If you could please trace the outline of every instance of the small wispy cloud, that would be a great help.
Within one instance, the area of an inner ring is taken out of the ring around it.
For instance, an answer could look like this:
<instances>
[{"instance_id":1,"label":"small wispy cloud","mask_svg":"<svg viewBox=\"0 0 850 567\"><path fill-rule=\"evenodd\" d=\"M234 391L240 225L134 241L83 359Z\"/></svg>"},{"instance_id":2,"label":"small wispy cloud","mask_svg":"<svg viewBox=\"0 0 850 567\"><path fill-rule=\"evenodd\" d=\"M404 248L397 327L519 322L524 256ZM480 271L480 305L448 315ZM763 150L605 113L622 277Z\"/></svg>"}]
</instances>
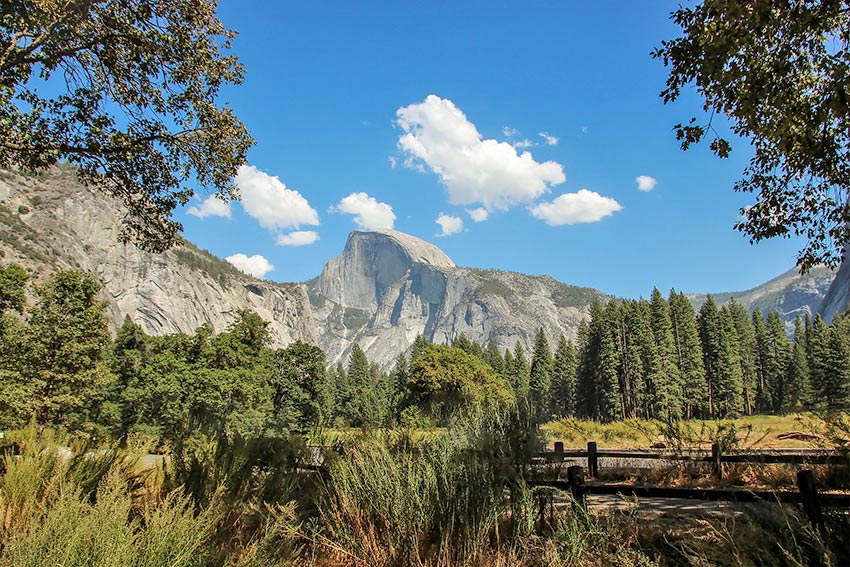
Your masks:
<instances>
[{"instance_id":1,"label":"small wispy cloud","mask_svg":"<svg viewBox=\"0 0 850 567\"><path fill-rule=\"evenodd\" d=\"M622 206L612 198L603 196L587 189L582 189L575 193L567 193L561 195L551 202L543 202L530 208L530 212L534 217L544 221L551 226L571 225L575 224L596 222L618 211L622 210Z\"/></svg>"},{"instance_id":2,"label":"small wispy cloud","mask_svg":"<svg viewBox=\"0 0 850 567\"><path fill-rule=\"evenodd\" d=\"M657 184L657 180L650 176L644 175L636 177L635 181L636 181L638 190L645 192L649 192L653 190Z\"/></svg>"},{"instance_id":3,"label":"small wispy cloud","mask_svg":"<svg viewBox=\"0 0 850 567\"><path fill-rule=\"evenodd\" d=\"M447 215L441 212L438 216L435 222L441 227L441 233L436 236L447 236L459 233L463 230L463 220L459 217Z\"/></svg>"},{"instance_id":4,"label":"small wispy cloud","mask_svg":"<svg viewBox=\"0 0 850 567\"><path fill-rule=\"evenodd\" d=\"M489 212L485 208L481 207L471 210L466 208L466 211L474 222L483 222L487 220L489 216Z\"/></svg>"},{"instance_id":5,"label":"small wispy cloud","mask_svg":"<svg viewBox=\"0 0 850 567\"><path fill-rule=\"evenodd\" d=\"M535 145L534 143L527 139L522 139L524 140L517 141L512 144L514 148L521 149L526 149Z\"/></svg>"},{"instance_id":6,"label":"small wispy cloud","mask_svg":"<svg viewBox=\"0 0 850 567\"><path fill-rule=\"evenodd\" d=\"M539 136L543 138L546 145L553 146L557 145L559 141L559 137L553 136L546 132L539 132Z\"/></svg>"},{"instance_id":7,"label":"small wispy cloud","mask_svg":"<svg viewBox=\"0 0 850 567\"><path fill-rule=\"evenodd\" d=\"M274 270L274 266L264 257L260 254L249 256L242 253L238 253L227 257L224 259L243 272L253 277L260 278L264 277L267 273Z\"/></svg>"},{"instance_id":8,"label":"small wispy cloud","mask_svg":"<svg viewBox=\"0 0 850 567\"><path fill-rule=\"evenodd\" d=\"M507 137L511 137L515 136L519 134L519 131L516 129L508 126L504 126L502 131L504 136Z\"/></svg>"},{"instance_id":9,"label":"small wispy cloud","mask_svg":"<svg viewBox=\"0 0 850 567\"><path fill-rule=\"evenodd\" d=\"M293 231L288 233L279 235L276 241L279 246L298 247L312 244L319 240L319 234L314 231Z\"/></svg>"},{"instance_id":10,"label":"small wispy cloud","mask_svg":"<svg viewBox=\"0 0 850 567\"><path fill-rule=\"evenodd\" d=\"M230 203L226 202L215 195L211 195L197 205L190 206L187 210L187 214L197 217L201 219L214 216L218 216L227 218L231 218L231 212Z\"/></svg>"},{"instance_id":11,"label":"small wispy cloud","mask_svg":"<svg viewBox=\"0 0 850 567\"><path fill-rule=\"evenodd\" d=\"M338 204L329 208L330 212L354 215L354 220L358 227L365 230L371 230L385 228L392 230L396 217L390 204L379 202L364 192L358 192L349 195L340 200Z\"/></svg>"}]
</instances>

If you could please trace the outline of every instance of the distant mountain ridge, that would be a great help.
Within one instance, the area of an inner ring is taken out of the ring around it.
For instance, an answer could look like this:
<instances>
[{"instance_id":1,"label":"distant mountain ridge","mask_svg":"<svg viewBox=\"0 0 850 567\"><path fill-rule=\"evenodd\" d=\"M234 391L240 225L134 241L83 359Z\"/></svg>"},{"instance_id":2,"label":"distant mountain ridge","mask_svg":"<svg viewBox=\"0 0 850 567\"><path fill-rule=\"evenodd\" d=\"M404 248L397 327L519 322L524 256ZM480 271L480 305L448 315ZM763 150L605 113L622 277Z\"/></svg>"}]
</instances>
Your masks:
<instances>
[{"instance_id":1,"label":"distant mountain ridge","mask_svg":"<svg viewBox=\"0 0 850 567\"><path fill-rule=\"evenodd\" d=\"M119 204L102 193L80 186L71 167L61 166L35 176L0 170L0 262L19 262L34 274L46 274L57 268L77 268L94 274L103 284L111 322L115 327L128 315L150 334L189 333L202 324L210 324L218 333L234 320L238 309L251 309L270 322L274 347L300 340L323 347L330 363L344 362L356 341L372 361L387 369L398 354L407 351L418 334L435 343L449 343L462 333L479 344L493 341L500 349L513 348L518 342L529 353L536 330L542 327L553 343L562 335L573 339L581 322L587 319L590 303L611 298L600 290L561 283L551 277L457 266L439 247L413 236L393 230L352 231L340 256L328 261L320 275L304 283L281 284L249 277L229 264L186 241L163 254L151 254L118 242L121 213ZM834 277L831 271L817 267L805 277L792 270L748 291L713 294L719 303L733 297L749 309L778 309L788 323L798 314L815 313ZM837 273L844 287L834 289L830 310L846 308L849 269ZM705 299L705 294L688 295L697 306Z\"/></svg>"},{"instance_id":2,"label":"distant mountain ridge","mask_svg":"<svg viewBox=\"0 0 850 567\"><path fill-rule=\"evenodd\" d=\"M589 305L595 299L607 299L606 295L597 290L566 285L548 276L533 276L511 272L457 267L451 259L433 245L410 235L391 230L352 232L341 255L327 263L320 276L307 282L321 346L331 362L345 360L356 341L369 358L384 367L390 365L398 354L407 350L420 333L430 342L449 343L463 333L471 340L482 344L492 340L500 349L513 348L519 341L526 350L530 349L535 332L541 327L553 341L562 334L571 339L575 337L579 323L587 318Z\"/></svg>"},{"instance_id":3,"label":"distant mountain ridge","mask_svg":"<svg viewBox=\"0 0 850 567\"><path fill-rule=\"evenodd\" d=\"M747 291L710 293L717 303L722 304L733 298L750 312L758 309L764 313L771 311L778 311L790 330L796 317L815 316L835 277L835 272L823 266L816 266L805 275L800 275L797 269L793 268L777 277ZM687 297L698 310L706 298L707 294L688 293Z\"/></svg>"}]
</instances>

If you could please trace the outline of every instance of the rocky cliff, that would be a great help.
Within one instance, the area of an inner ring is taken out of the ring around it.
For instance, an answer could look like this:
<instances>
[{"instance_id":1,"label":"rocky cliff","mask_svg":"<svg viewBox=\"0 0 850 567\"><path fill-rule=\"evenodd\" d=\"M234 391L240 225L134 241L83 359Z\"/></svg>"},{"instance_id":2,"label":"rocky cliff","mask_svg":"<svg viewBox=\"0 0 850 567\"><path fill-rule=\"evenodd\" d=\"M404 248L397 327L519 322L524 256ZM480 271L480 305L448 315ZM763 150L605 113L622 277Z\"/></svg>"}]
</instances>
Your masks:
<instances>
[{"instance_id":1,"label":"rocky cliff","mask_svg":"<svg viewBox=\"0 0 850 567\"><path fill-rule=\"evenodd\" d=\"M187 242L161 254L146 253L131 244L123 245L118 242L120 203L78 184L73 170L63 166L38 175L25 175L8 171L0 172L0 251L4 263L20 262L32 273L45 274L56 268L76 268L91 273L103 283L111 324L118 325L127 314L149 333L157 335L178 332L191 333L205 322L219 332L232 322L238 309L252 309L269 322L275 346L284 346L296 340L316 343L317 339L306 289L302 284L278 284L254 279Z\"/></svg>"},{"instance_id":2,"label":"rocky cliff","mask_svg":"<svg viewBox=\"0 0 850 567\"><path fill-rule=\"evenodd\" d=\"M830 322L838 315L847 311L850 307L850 244L849 242L844 251L844 259L836 274L834 279L822 301L818 310L826 322Z\"/></svg>"},{"instance_id":3,"label":"rocky cliff","mask_svg":"<svg viewBox=\"0 0 850 567\"><path fill-rule=\"evenodd\" d=\"M769 311L778 311L783 319L789 332L793 330L793 324L796 317L814 316L836 275L833 271L823 266L816 266L803 276L794 268L754 288L744 291L711 293L715 300L722 305L733 298L751 312L758 309L765 313ZM706 298L706 294L690 294L689 298L698 310Z\"/></svg>"},{"instance_id":4,"label":"rocky cliff","mask_svg":"<svg viewBox=\"0 0 850 567\"><path fill-rule=\"evenodd\" d=\"M187 242L161 254L151 254L118 242L120 205L102 194L78 185L73 170L63 167L36 176L0 171L0 257L3 263L18 261L34 273L43 274L57 268L80 268L102 280L112 323L118 325L126 314L152 334L192 331L206 322L217 331L225 329L239 309L251 309L269 321L275 347L299 340L321 345L331 363L346 360L355 341L379 366L390 367L398 354L407 351L418 333L433 343L449 343L463 332L470 340L483 344L492 340L500 349L513 348L519 342L529 352L535 332L542 327L552 343L561 335L573 339L581 321L587 319L590 302L608 297L598 290L567 285L547 276L459 267L437 247L418 238L392 230L352 232L341 255L327 263L320 276L303 284L279 284L251 278L232 266ZM845 264L827 296L833 273L818 267L805 277L791 271L749 291L713 294L720 303L733 297L749 309L779 309L788 324L799 314L813 313L824 297L825 316L846 308L850 289L850 268ZM690 298L698 307L706 296L693 294Z\"/></svg>"},{"instance_id":5,"label":"rocky cliff","mask_svg":"<svg viewBox=\"0 0 850 567\"><path fill-rule=\"evenodd\" d=\"M457 267L445 254L433 245L412 236L391 230L352 232L340 257L329 261L319 277L307 283L321 346L328 355L329 362L344 361L356 341L371 360L384 367L391 365L396 356L409 348L418 333L431 342L449 343L463 332L471 341L482 343L493 341L500 349L513 348L518 341L528 350L538 328L542 327L552 341L562 334L573 339L581 320L587 319L588 307L594 298L604 299L605 295L596 290L566 285L546 276L532 276L518 273Z\"/></svg>"}]
</instances>

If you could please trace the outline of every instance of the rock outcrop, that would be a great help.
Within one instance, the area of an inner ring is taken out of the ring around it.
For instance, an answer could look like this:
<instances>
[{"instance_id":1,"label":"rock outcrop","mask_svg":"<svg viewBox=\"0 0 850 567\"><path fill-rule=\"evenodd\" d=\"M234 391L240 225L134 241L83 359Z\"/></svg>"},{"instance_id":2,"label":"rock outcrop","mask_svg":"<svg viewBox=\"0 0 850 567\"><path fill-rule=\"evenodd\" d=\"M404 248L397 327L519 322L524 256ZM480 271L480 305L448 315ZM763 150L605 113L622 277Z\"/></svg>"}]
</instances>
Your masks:
<instances>
[{"instance_id":1,"label":"rock outcrop","mask_svg":"<svg viewBox=\"0 0 850 567\"><path fill-rule=\"evenodd\" d=\"M795 317L814 316L835 276L833 271L823 266L816 266L803 276L794 268L750 290L735 292L726 292L712 293L713 298L721 305L733 298L750 312L758 309L763 313L770 311L778 311L790 334L793 330ZM690 294L689 298L698 310L706 298L706 294Z\"/></svg>"},{"instance_id":2,"label":"rock outcrop","mask_svg":"<svg viewBox=\"0 0 850 567\"><path fill-rule=\"evenodd\" d=\"M36 275L59 268L78 268L94 274L103 284L111 323L118 326L127 314L150 334L190 333L203 324L210 324L216 332L225 329L240 308L253 310L269 322L275 347L299 340L322 346L330 363L345 362L354 343L359 344L372 362L389 369L397 355L409 349L418 333L434 343L450 343L462 333L482 345L491 341L503 351L519 343L530 352L535 332L542 327L553 344L560 335L573 339L581 322L587 319L591 302L609 298L598 290L567 285L547 276L459 267L437 247L418 238L392 230L352 232L341 255L327 263L320 276L303 284L280 284L249 277L226 262L186 242L162 254L149 254L130 244L119 244L121 208L118 202L79 184L71 167L59 167L35 176L0 170L0 256L4 264L16 260ZM713 294L720 303L733 297L749 309L778 309L788 325L796 315L812 314L825 295L821 311L827 318L847 308L850 291L850 269L846 261L829 291L834 273L818 267L804 277L792 270L750 291ZM706 296L696 294L689 296L698 307Z\"/></svg>"},{"instance_id":3,"label":"rock outcrop","mask_svg":"<svg viewBox=\"0 0 850 567\"><path fill-rule=\"evenodd\" d=\"M354 343L358 343L370 359L385 368L391 365L398 354L408 350L418 333L434 343L449 343L463 333L471 340L483 344L492 341L501 349L512 348L519 342L528 350L538 328L542 327L553 342L562 334L573 339L581 321L586 319L591 300L606 298L600 291L566 285L546 276L533 276L510 272L461 268L436 247L415 237L391 230L352 232L340 257L329 261L319 277L308 282L320 345L326 352L329 362L345 361Z\"/></svg>"},{"instance_id":4,"label":"rock outcrop","mask_svg":"<svg viewBox=\"0 0 850 567\"><path fill-rule=\"evenodd\" d=\"M836 316L845 312L850 308L850 243L848 243L844 252L844 258L836 274L834 279L820 305L818 311L827 323L831 322Z\"/></svg>"},{"instance_id":5,"label":"rock outcrop","mask_svg":"<svg viewBox=\"0 0 850 567\"><path fill-rule=\"evenodd\" d=\"M221 260L187 242L161 254L147 253L133 245L119 243L121 208L118 202L79 184L72 169L62 166L36 176L0 171L0 247L4 262L19 262L32 273L44 275L57 268L75 268L91 273L103 283L111 325L119 325L127 314L147 332L156 335L179 332L190 333L203 324L209 324L217 331L224 330L233 320L238 309L252 309L269 322L274 346L284 346L298 339L315 344L317 339L306 289L302 284L279 284L253 279Z\"/></svg>"}]
</instances>

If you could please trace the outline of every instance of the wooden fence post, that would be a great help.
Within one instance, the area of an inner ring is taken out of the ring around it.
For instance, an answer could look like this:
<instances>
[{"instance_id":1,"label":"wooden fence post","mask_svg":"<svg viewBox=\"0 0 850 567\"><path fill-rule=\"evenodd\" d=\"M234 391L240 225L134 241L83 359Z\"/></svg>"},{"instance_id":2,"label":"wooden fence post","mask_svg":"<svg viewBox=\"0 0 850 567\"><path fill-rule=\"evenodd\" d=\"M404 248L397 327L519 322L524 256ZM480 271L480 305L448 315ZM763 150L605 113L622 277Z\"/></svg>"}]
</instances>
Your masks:
<instances>
[{"instance_id":1,"label":"wooden fence post","mask_svg":"<svg viewBox=\"0 0 850 567\"><path fill-rule=\"evenodd\" d=\"M595 478L598 476L598 467L597 446L596 442L591 441L587 443L588 474L590 477Z\"/></svg>"},{"instance_id":2,"label":"wooden fence post","mask_svg":"<svg viewBox=\"0 0 850 567\"><path fill-rule=\"evenodd\" d=\"M801 497L804 510L812 524L820 531L824 531L824 524L821 506L814 476L813 471L808 469L798 471L797 476L797 484Z\"/></svg>"},{"instance_id":3,"label":"wooden fence post","mask_svg":"<svg viewBox=\"0 0 850 567\"><path fill-rule=\"evenodd\" d=\"M711 454L712 472L715 477L722 480L723 471L722 470L722 461L721 448L719 443L713 443L711 447Z\"/></svg>"},{"instance_id":4,"label":"wooden fence post","mask_svg":"<svg viewBox=\"0 0 850 567\"><path fill-rule=\"evenodd\" d=\"M586 512L586 499L584 489L584 473L582 467L577 465L568 467L567 472L567 478L573 500L573 509L580 508Z\"/></svg>"}]
</instances>

